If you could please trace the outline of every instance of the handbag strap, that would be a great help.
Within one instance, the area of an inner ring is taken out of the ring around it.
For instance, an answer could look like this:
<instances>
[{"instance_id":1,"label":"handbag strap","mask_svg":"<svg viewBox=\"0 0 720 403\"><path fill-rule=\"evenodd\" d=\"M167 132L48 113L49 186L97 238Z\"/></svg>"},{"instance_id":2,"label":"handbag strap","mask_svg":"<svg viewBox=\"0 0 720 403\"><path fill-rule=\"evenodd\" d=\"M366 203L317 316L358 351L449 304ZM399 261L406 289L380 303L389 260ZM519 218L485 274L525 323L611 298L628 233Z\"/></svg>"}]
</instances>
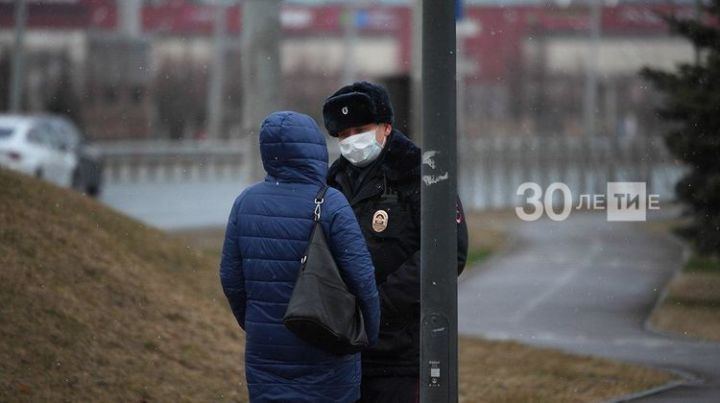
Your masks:
<instances>
[{"instance_id":1,"label":"handbag strap","mask_svg":"<svg viewBox=\"0 0 720 403\"><path fill-rule=\"evenodd\" d=\"M321 206L324 202L324 197L328 188L327 184L320 189L320 190L315 198L314 222L316 222L316 223L320 221L321 213Z\"/></svg>"}]
</instances>

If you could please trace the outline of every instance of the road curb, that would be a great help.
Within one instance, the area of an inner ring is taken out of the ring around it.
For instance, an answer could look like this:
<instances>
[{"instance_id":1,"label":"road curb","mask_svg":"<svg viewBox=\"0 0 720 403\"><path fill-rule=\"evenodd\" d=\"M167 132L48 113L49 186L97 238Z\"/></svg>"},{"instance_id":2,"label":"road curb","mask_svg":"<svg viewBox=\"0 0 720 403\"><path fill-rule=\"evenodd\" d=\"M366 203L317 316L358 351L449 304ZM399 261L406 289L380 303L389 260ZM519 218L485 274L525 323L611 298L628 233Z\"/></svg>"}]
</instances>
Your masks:
<instances>
[{"instance_id":1,"label":"road curb","mask_svg":"<svg viewBox=\"0 0 720 403\"><path fill-rule=\"evenodd\" d=\"M651 320L654 314L664 302L668 296L670 284L681 274L690 257L692 252L690 247L688 244L672 233L665 234L668 238L682 247L682 263L674 272L670 279L664 286L643 324L644 330L657 335L675 339L681 339L682 336L657 329L652 325Z\"/></svg>"},{"instance_id":2,"label":"road curb","mask_svg":"<svg viewBox=\"0 0 720 403\"><path fill-rule=\"evenodd\" d=\"M643 324L644 330L655 335L664 337L673 340L703 344L717 345L719 343L715 341L706 340L658 329L653 326L651 322L652 317L655 312L663 303L667 298L670 284L678 277L682 274L683 270L691 256L692 250L688 243L671 233L665 235L674 242L678 244L682 247L682 264L673 274L670 280L666 283L654 305Z\"/></svg>"},{"instance_id":3,"label":"road curb","mask_svg":"<svg viewBox=\"0 0 720 403\"><path fill-rule=\"evenodd\" d=\"M650 366L648 367L671 372L681 377L681 380L675 380L659 386L638 392L632 393L605 401L605 403L615 403L628 402L652 396L682 386L689 386L702 384L703 380L691 373L675 369Z\"/></svg>"},{"instance_id":4,"label":"road curb","mask_svg":"<svg viewBox=\"0 0 720 403\"><path fill-rule=\"evenodd\" d=\"M682 272L690 257L692 252L690 246L684 241L672 233L665 234L665 236L682 247L682 263L674 272L670 279L665 285L643 324L643 328L646 332L671 339L685 341L692 339L677 334L662 331L657 329L652 325L651 320L654 313L663 303L666 299L669 293L669 286ZM638 392L629 394L613 399L607 401L607 403L616 403L633 401L662 393L681 386L689 386L702 384L704 382L703 378L689 372L671 368L665 368L657 366L649 366L652 368L671 372L683 379L671 381L663 385ZM702 342L702 340L695 340L692 341Z\"/></svg>"}]
</instances>

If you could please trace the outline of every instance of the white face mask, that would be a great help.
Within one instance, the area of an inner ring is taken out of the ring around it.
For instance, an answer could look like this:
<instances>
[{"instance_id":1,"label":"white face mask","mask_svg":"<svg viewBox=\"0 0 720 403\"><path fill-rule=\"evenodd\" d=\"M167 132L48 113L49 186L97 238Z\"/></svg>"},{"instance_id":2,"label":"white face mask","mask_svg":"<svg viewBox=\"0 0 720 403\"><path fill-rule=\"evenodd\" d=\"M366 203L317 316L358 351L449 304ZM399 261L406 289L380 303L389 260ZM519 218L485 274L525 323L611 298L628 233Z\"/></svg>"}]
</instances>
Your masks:
<instances>
[{"instance_id":1,"label":"white face mask","mask_svg":"<svg viewBox=\"0 0 720 403\"><path fill-rule=\"evenodd\" d=\"M353 135L339 142L340 151L343 156L354 165L360 167L365 167L374 161L382 151L383 145L379 144L376 139L376 132L374 129L369 131Z\"/></svg>"}]
</instances>

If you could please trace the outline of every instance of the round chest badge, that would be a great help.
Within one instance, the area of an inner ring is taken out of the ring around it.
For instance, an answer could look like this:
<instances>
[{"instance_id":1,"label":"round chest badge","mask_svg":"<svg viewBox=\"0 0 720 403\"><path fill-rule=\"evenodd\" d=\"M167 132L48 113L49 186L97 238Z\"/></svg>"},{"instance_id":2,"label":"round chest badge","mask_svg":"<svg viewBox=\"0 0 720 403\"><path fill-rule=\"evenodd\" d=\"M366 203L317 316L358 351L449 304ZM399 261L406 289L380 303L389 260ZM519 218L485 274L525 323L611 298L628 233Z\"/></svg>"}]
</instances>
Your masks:
<instances>
[{"instance_id":1,"label":"round chest badge","mask_svg":"<svg viewBox=\"0 0 720 403\"><path fill-rule=\"evenodd\" d=\"M349 111L348 107L346 106L341 109L343 110L341 110L343 115L348 115Z\"/></svg>"},{"instance_id":2,"label":"round chest badge","mask_svg":"<svg viewBox=\"0 0 720 403\"><path fill-rule=\"evenodd\" d=\"M379 210L374 213L372 223L372 227L375 232L383 232L387 228L388 224L388 220L389 216L384 210Z\"/></svg>"}]
</instances>

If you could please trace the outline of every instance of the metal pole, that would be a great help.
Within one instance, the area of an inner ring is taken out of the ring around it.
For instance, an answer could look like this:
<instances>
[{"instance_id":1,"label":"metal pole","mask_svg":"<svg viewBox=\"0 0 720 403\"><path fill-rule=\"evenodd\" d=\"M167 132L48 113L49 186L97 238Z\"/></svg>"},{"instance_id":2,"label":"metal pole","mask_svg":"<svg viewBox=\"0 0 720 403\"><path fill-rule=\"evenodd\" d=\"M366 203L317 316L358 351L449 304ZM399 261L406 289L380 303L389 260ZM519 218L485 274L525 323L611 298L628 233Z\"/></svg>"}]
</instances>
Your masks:
<instances>
[{"instance_id":1,"label":"metal pole","mask_svg":"<svg viewBox=\"0 0 720 403\"><path fill-rule=\"evenodd\" d=\"M11 77L11 83L9 103L9 108L11 112L20 112L22 107L22 103L25 67L25 56L24 41L27 18L27 4L26 0L15 0L15 34L14 53Z\"/></svg>"},{"instance_id":2,"label":"metal pole","mask_svg":"<svg viewBox=\"0 0 720 403\"><path fill-rule=\"evenodd\" d=\"M456 178L456 34L454 1L426 0L423 4L423 53L422 57L423 69L422 94L423 106L422 136L424 149L422 168L421 203L421 309L420 401L424 403L458 402L457 335L457 247L456 206L457 183Z\"/></svg>"},{"instance_id":3,"label":"metal pole","mask_svg":"<svg viewBox=\"0 0 720 403\"><path fill-rule=\"evenodd\" d=\"M209 138L216 139L221 137L222 124L223 120L224 110L223 94L225 77L225 48L226 26L226 15L227 7L219 2L214 7L214 30L213 39L214 43L212 67L207 102L208 124L207 129Z\"/></svg>"},{"instance_id":4,"label":"metal pole","mask_svg":"<svg viewBox=\"0 0 720 403\"><path fill-rule=\"evenodd\" d=\"M599 54L601 29L602 5L601 0L590 0L590 16L588 57L586 59L586 75L585 86L584 109L584 116L585 132L588 137L593 137L596 133L596 120L595 118L597 106L597 69L599 61Z\"/></svg>"},{"instance_id":5,"label":"metal pole","mask_svg":"<svg viewBox=\"0 0 720 403\"><path fill-rule=\"evenodd\" d=\"M342 80L343 84L348 84L355 81L356 72L354 56L358 39L358 35L357 18L358 8L356 3L352 2L345 5L344 10L345 15L344 22L344 50L343 71Z\"/></svg>"},{"instance_id":6,"label":"metal pole","mask_svg":"<svg viewBox=\"0 0 720 403\"><path fill-rule=\"evenodd\" d=\"M413 0L412 9L412 40L411 89L411 111L410 115L411 121L411 129L412 133L409 133L418 146L422 147L422 139L420 135L422 118L422 55L422 0Z\"/></svg>"},{"instance_id":7,"label":"metal pole","mask_svg":"<svg viewBox=\"0 0 720 403\"><path fill-rule=\"evenodd\" d=\"M469 147L470 143L465 120L466 116L465 111L465 79L466 59L464 53L465 30L460 29L456 31L457 75L457 103L456 114L458 141L460 153L458 156L458 183L466 183L464 174L469 171L462 167L466 167ZM457 19L456 24L462 24L463 19Z\"/></svg>"},{"instance_id":8,"label":"metal pole","mask_svg":"<svg viewBox=\"0 0 720 403\"><path fill-rule=\"evenodd\" d=\"M702 0L694 0L694 16L697 23L701 23L702 9ZM695 44L693 44L695 66L699 65L701 60L701 56L699 47Z\"/></svg>"},{"instance_id":9,"label":"metal pole","mask_svg":"<svg viewBox=\"0 0 720 403\"><path fill-rule=\"evenodd\" d=\"M282 90L282 81L280 55L281 30L280 19L281 0L245 0L243 4L242 43L243 109L243 124L245 133L249 136L250 151L246 153L248 158L250 181L261 179L263 173L259 154L257 150L257 139L258 129L264 118L270 113L277 110L280 106Z\"/></svg>"},{"instance_id":10,"label":"metal pole","mask_svg":"<svg viewBox=\"0 0 720 403\"><path fill-rule=\"evenodd\" d=\"M125 0L117 2L119 8L120 18L120 27L121 31L125 36L135 38L139 37L142 31L141 24L142 4L142 0Z\"/></svg>"},{"instance_id":11,"label":"metal pole","mask_svg":"<svg viewBox=\"0 0 720 403\"><path fill-rule=\"evenodd\" d=\"M457 128L460 145L465 147L468 136L466 132L465 117L464 104L465 106L465 66L466 60L464 56L464 35L461 31L457 36L456 42L457 56L457 76L458 74L457 81Z\"/></svg>"}]
</instances>

